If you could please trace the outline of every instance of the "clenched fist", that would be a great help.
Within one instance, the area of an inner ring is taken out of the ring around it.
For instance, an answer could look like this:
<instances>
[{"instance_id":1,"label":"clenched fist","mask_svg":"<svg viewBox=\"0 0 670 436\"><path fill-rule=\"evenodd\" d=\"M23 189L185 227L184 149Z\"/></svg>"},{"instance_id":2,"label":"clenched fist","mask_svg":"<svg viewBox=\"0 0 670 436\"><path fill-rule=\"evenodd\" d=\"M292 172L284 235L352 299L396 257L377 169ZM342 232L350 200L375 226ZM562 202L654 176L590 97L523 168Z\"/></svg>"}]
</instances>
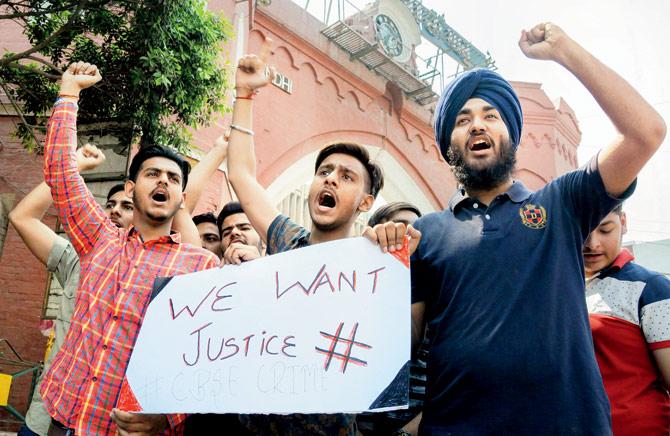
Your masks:
<instances>
[{"instance_id":1,"label":"clenched fist","mask_svg":"<svg viewBox=\"0 0 670 436\"><path fill-rule=\"evenodd\" d=\"M77 62L70 65L66 71L62 74L61 83L60 94L70 96L78 96L81 90L85 89L92 86L101 80L102 78L98 69L95 65L83 62Z\"/></svg>"},{"instance_id":2,"label":"clenched fist","mask_svg":"<svg viewBox=\"0 0 670 436\"><path fill-rule=\"evenodd\" d=\"M269 38L265 38L259 55L251 54L244 55L239 61L236 76L236 82L235 84L238 95L248 96L249 94L253 93L258 89L267 85L272 81L276 72L274 67L269 67L269 74L266 74L267 63L272 53L272 40Z\"/></svg>"},{"instance_id":3,"label":"clenched fist","mask_svg":"<svg viewBox=\"0 0 670 436\"><path fill-rule=\"evenodd\" d=\"M78 149L76 153L77 161L78 168L80 172L91 170L97 167L105 161L106 157L103 152L94 145L90 144L87 144L82 147Z\"/></svg>"},{"instance_id":4,"label":"clenched fist","mask_svg":"<svg viewBox=\"0 0 670 436\"><path fill-rule=\"evenodd\" d=\"M562 58L567 52L572 41L566 33L558 26L552 23L547 22L538 24L529 30L523 30L519 43L519 47L526 56L532 59L545 60L551 60L561 62Z\"/></svg>"}]
</instances>

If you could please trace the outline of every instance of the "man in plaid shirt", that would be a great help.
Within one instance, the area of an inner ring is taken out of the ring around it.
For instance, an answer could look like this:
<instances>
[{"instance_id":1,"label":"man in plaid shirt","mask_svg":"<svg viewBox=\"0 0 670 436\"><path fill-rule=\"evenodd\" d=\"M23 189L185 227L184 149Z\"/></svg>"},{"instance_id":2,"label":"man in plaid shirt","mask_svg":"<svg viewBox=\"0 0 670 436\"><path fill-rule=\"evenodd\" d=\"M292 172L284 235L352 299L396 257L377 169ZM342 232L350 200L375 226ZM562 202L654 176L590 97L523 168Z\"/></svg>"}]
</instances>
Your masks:
<instances>
[{"instance_id":1,"label":"man in plaid shirt","mask_svg":"<svg viewBox=\"0 0 670 436\"><path fill-rule=\"evenodd\" d=\"M50 434L135 434L181 433L184 415L131 414L114 409L134 343L149 301L154 278L182 274L218 266L217 257L204 249L182 244L180 234L170 230L174 216L182 206L190 165L178 155L166 148L155 146L142 149L133 160L125 187L126 194L134 199L135 209L132 226L128 229L119 229L112 223L87 189L77 170L75 157L77 101L80 91L97 83L101 78L96 66L80 62L70 66L63 75L59 98L54 107L48 126L45 148L45 180L50 187L58 214L71 241L80 258L81 270L79 290L71 326L63 346L44 378L41 391L47 410L53 418Z\"/></svg>"}]
</instances>

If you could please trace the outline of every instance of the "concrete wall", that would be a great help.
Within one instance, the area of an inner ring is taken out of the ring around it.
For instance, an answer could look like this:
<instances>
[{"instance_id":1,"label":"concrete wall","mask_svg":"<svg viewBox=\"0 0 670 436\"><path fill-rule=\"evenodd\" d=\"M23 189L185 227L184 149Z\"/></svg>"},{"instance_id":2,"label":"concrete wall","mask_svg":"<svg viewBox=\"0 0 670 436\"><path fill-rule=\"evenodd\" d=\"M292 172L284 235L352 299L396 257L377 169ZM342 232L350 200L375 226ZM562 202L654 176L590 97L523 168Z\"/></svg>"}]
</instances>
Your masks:
<instances>
[{"instance_id":1,"label":"concrete wall","mask_svg":"<svg viewBox=\"0 0 670 436\"><path fill-rule=\"evenodd\" d=\"M647 242L634 242L627 246L628 249L632 251L635 257L635 262L651 270L665 274L670 279L670 239L655 241Z\"/></svg>"}]
</instances>

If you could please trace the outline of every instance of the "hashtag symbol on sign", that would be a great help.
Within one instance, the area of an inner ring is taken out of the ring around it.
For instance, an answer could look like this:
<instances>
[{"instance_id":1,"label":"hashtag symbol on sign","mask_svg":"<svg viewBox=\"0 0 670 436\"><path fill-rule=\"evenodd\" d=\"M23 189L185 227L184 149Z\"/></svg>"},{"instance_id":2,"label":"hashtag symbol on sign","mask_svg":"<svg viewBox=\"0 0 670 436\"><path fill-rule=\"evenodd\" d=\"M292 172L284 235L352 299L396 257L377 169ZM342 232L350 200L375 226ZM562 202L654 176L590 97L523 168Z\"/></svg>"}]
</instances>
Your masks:
<instances>
[{"instance_id":1,"label":"hashtag symbol on sign","mask_svg":"<svg viewBox=\"0 0 670 436\"><path fill-rule=\"evenodd\" d=\"M341 335L344 323L342 321L336 330L335 334L331 334L321 331L320 334L331 341L328 350L317 347L314 349L319 353L326 355L323 369L328 370L333 358L340 361L340 372L345 373L347 367L349 363L355 364L361 366L367 366L367 362L361 359L351 356L353 345L365 349L371 349L373 346L355 340L356 334L358 327L358 323L355 323L350 333L348 338L342 337ZM344 344L346 350L342 353L336 351L338 344Z\"/></svg>"}]
</instances>

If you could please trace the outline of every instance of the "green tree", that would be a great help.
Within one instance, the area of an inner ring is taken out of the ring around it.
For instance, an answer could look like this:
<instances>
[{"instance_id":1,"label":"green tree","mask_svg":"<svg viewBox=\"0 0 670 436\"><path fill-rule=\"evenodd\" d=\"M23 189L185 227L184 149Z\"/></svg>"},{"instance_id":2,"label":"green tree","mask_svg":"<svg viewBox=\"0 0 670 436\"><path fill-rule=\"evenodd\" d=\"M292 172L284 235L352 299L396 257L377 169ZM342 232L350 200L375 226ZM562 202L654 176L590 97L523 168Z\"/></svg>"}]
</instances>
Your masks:
<instances>
[{"instance_id":1,"label":"green tree","mask_svg":"<svg viewBox=\"0 0 670 436\"><path fill-rule=\"evenodd\" d=\"M183 152L189 148L190 129L206 124L214 113L225 110L224 98L227 87L227 64L222 61L223 44L230 38L230 26L224 18L208 10L204 0L132 0L120 1L88 0L0 0L0 29L11 20L21 25L31 47L20 53L5 52L0 59L0 84L23 117L17 131L27 149L41 151L32 129L45 127L46 115L57 95L57 79L70 62L83 61L97 64L104 78L97 86L82 93L79 112L79 124L94 124L107 133L115 134L125 144L138 139L144 144L157 143L172 146Z\"/></svg>"}]
</instances>

